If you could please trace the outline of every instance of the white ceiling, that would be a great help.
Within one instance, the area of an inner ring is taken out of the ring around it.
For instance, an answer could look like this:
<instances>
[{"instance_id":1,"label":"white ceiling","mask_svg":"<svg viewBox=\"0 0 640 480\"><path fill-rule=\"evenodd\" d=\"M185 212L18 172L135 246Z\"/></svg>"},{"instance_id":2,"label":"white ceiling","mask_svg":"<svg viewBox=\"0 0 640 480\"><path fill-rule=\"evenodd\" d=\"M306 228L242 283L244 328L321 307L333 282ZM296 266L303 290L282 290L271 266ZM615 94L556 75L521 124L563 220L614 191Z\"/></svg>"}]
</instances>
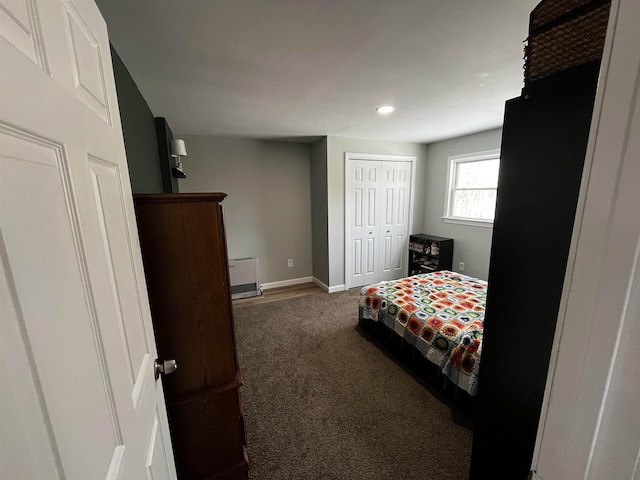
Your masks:
<instances>
[{"instance_id":1,"label":"white ceiling","mask_svg":"<svg viewBox=\"0 0 640 480\"><path fill-rule=\"evenodd\" d=\"M126 65L155 116L164 116L175 133L222 135L255 138L289 138L328 135L426 143L501 126L505 100L519 95L523 80L523 42L527 36L529 13L539 0L97 0L107 23L112 43ZM374 111L380 104L393 104L397 110L384 118Z\"/></svg>"}]
</instances>

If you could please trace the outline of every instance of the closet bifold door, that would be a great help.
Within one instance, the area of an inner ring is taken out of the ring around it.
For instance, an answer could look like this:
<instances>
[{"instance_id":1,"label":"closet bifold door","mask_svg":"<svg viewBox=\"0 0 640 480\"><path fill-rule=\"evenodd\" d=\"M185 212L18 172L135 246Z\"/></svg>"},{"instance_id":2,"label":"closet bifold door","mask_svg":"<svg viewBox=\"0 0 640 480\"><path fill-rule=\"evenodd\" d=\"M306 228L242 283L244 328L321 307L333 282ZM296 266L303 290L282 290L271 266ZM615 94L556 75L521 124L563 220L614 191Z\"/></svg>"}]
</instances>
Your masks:
<instances>
[{"instance_id":1,"label":"closet bifold door","mask_svg":"<svg viewBox=\"0 0 640 480\"><path fill-rule=\"evenodd\" d=\"M178 474L181 480L212 478L246 478L245 437L239 391L242 381L237 358L228 266L228 259L221 203L226 194L134 195L138 226L159 358L176 360L178 368L174 374L162 377Z\"/></svg>"},{"instance_id":2,"label":"closet bifold door","mask_svg":"<svg viewBox=\"0 0 640 480\"><path fill-rule=\"evenodd\" d=\"M382 168L381 162L377 161L357 160L349 160L349 183L350 207L347 212L347 224L350 231L350 266L349 273L350 277L347 281L347 285L363 285L377 282L379 274L380 224L380 215Z\"/></svg>"},{"instance_id":3,"label":"closet bifold door","mask_svg":"<svg viewBox=\"0 0 640 480\"><path fill-rule=\"evenodd\" d=\"M402 277L406 273L405 253L409 232L409 208L411 181L411 162L380 161L382 178L380 186L379 231L378 277L377 281L396 279Z\"/></svg>"},{"instance_id":4,"label":"closet bifold door","mask_svg":"<svg viewBox=\"0 0 640 480\"><path fill-rule=\"evenodd\" d=\"M406 271L406 259L405 250L409 233L409 214L411 195L412 163L405 161L394 161L350 159L348 168L346 224L349 237L348 251L345 256L349 262L346 282L348 286L358 286L402 277Z\"/></svg>"}]
</instances>

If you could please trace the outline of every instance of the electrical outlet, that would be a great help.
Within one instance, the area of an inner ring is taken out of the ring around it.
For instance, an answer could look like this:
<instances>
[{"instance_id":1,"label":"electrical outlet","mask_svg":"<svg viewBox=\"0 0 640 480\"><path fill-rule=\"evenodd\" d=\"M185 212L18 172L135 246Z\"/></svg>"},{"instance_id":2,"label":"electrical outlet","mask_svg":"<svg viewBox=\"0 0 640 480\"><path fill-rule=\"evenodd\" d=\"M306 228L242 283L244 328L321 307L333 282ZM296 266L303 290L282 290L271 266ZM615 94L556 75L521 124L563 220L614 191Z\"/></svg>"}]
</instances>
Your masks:
<instances>
[{"instance_id":1,"label":"electrical outlet","mask_svg":"<svg viewBox=\"0 0 640 480\"><path fill-rule=\"evenodd\" d=\"M465 268L465 263L463 262L459 262L459 271L463 272Z\"/></svg>"},{"instance_id":2,"label":"electrical outlet","mask_svg":"<svg viewBox=\"0 0 640 480\"><path fill-rule=\"evenodd\" d=\"M288 259L288 267L293 267L293 259Z\"/></svg>"}]
</instances>

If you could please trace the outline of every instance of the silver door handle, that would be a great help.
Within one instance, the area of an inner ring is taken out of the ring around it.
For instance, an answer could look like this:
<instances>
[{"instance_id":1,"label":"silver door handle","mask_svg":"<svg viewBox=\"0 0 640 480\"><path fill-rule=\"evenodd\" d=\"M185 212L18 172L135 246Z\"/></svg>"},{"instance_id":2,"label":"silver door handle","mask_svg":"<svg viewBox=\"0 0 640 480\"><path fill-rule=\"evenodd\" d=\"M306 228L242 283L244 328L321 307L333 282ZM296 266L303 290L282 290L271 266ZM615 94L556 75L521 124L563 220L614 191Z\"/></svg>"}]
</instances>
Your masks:
<instances>
[{"instance_id":1,"label":"silver door handle","mask_svg":"<svg viewBox=\"0 0 640 480\"><path fill-rule=\"evenodd\" d=\"M170 359L162 361L157 358L154 363L154 367L155 377L156 381L159 378L160 374L168 375L176 371L178 367L175 359Z\"/></svg>"}]
</instances>

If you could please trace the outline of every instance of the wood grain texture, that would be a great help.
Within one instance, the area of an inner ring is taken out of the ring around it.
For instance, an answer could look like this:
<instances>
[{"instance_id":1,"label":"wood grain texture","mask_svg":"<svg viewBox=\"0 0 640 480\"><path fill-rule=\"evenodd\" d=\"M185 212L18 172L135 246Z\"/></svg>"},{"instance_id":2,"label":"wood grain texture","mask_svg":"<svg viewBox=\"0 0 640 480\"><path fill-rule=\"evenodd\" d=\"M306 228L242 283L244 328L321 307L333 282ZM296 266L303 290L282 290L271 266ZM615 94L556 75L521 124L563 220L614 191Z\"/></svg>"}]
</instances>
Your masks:
<instances>
[{"instance_id":1,"label":"wood grain texture","mask_svg":"<svg viewBox=\"0 0 640 480\"><path fill-rule=\"evenodd\" d=\"M134 196L139 231L159 358L175 358L179 371L163 378L177 467L181 479L226 478L231 471L243 472L245 436L238 390L242 383L237 357L222 207L219 202L227 195L219 194L159 194Z\"/></svg>"}]
</instances>

